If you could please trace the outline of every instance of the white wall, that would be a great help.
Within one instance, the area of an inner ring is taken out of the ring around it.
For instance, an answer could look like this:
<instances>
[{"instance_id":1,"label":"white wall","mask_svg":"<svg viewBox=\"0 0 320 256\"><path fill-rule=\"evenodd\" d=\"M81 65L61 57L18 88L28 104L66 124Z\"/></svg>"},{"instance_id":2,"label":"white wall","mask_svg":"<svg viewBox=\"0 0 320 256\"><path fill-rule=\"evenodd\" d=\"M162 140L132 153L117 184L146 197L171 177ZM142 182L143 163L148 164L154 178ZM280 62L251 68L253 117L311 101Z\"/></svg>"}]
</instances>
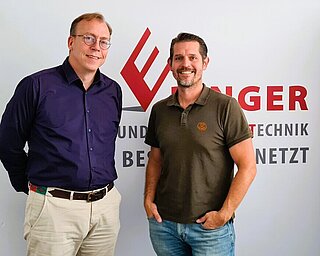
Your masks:
<instances>
[{"instance_id":1,"label":"white wall","mask_svg":"<svg viewBox=\"0 0 320 256\"><path fill-rule=\"evenodd\" d=\"M143 66L154 47L158 48L159 54L144 79L151 89L166 63L171 39L182 31L192 32L204 38L208 45L211 60L204 76L207 85L219 85L224 93L226 85L233 85L233 94L237 99L239 91L251 85L259 86L259 93L251 93L244 99L249 104L249 96L261 96L261 108L255 111L245 111L249 122L262 130L255 130L254 144L257 149L271 151L267 163L258 163L258 174L246 198L238 210L235 224L237 235L237 256L266 255L320 255L320 191L319 152L318 148L320 136L317 130L320 124L319 116L320 48L320 1L313 0L226 1L209 0L205 1L169 1L151 2L146 0L128 1L54 1L32 0L22 1L13 0L0 2L0 21L1 25L0 54L1 85L0 90L0 112L2 113L17 83L27 74L62 63L67 54L67 40L70 24L74 18L85 12L100 11L113 26L114 33L108 59L101 70L121 83L124 95L124 107L140 106L138 101L120 73L145 30L149 28L151 34L135 63L139 68ZM121 228L116 255L154 255L149 239L146 219L143 208L143 196L144 176L147 148L141 137L132 138L128 136L117 141L117 166L119 177L116 183L123 197L121 208ZM10 185L7 174L1 165L0 176L0 255L25 255L25 242L22 237L25 199L25 195L14 192ZM162 85L145 112L124 111L121 127L146 126L151 104L170 94L174 81L169 73ZM303 135L281 136L268 136L263 128L292 124L305 125ZM299 85L307 91L305 101L308 109L302 111L297 103L296 109L289 111L289 89L290 85ZM282 91L273 94L283 96L273 104L283 106L283 110L269 111L266 106L272 94L266 90L268 85L279 86ZM127 151L133 152L135 157L139 151L140 161L134 160L132 167L125 167L123 155ZM292 158L295 149L297 154Z\"/></svg>"}]
</instances>

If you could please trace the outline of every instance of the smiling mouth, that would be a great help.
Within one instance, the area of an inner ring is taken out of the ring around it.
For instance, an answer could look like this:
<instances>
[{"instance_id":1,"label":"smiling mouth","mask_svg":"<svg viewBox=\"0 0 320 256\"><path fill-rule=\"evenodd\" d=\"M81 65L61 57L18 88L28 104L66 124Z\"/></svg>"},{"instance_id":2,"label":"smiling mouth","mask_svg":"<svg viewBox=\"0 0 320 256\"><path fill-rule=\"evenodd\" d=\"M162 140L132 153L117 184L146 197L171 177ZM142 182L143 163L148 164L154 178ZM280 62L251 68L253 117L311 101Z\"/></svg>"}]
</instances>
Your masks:
<instances>
[{"instance_id":1,"label":"smiling mouth","mask_svg":"<svg viewBox=\"0 0 320 256\"><path fill-rule=\"evenodd\" d=\"M102 58L97 56L91 55L87 55L87 57L98 60Z\"/></svg>"},{"instance_id":2,"label":"smiling mouth","mask_svg":"<svg viewBox=\"0 0 320 256\"><path fill-rule=\"evenodd\" d=\"M192 70L179 70L178 73L184 75L192 74L196 72Z\"/></svg>"}]
</instances>

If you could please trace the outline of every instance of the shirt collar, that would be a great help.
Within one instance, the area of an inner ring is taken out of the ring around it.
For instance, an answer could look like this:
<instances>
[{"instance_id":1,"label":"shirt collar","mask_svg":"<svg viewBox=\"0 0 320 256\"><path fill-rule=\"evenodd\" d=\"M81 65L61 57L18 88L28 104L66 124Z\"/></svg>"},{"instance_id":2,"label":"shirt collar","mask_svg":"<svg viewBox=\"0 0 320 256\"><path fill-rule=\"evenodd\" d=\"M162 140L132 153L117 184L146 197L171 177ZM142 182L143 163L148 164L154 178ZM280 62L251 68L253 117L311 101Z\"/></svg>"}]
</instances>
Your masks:
<instances>
[{"instance_id":1,"label":"shirt collar","mask_svg":"<svg viewBox=\"0 0 320 256\"><path fill-rule=\"evenodd\" d=\"M78 80L80 80L80 79L70 64L68 59L70 58L68 56L63 63L62 66L62 68L64 72L69 85ZM101 73L99 69L96 72L94 80L92 84L94 84L98 82L102 81L101 78Z\"/></svg>"},{"instance_id":2,"label":"shirt collar","mask_svg":"<svg viewBox=\"0 0 320 256\"><path fill-rule=\"evenodd\" d=\"M203 88L199 97L198 98L195 102L195 104L201 105L205 105L209 97L210 90L211 89L205 86L207 85L203 84ZM179 106L180 108L180 105L178 101L178 89L175 93L170 96L168 101L167 104L169 106Z\"/></svg>"}]
</instances>

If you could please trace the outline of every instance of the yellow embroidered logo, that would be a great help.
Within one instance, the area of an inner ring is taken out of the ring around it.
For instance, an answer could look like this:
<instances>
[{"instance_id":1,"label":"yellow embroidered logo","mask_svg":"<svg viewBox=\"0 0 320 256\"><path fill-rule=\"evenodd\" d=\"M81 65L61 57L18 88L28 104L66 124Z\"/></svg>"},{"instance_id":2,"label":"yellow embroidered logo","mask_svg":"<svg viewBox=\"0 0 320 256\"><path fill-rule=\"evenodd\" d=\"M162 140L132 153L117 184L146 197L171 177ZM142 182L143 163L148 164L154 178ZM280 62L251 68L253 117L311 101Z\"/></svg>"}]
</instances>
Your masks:
<instances>
[{"instance_id":1,"label":"yellow embroidered logo","mask_svg":"<svg viewBox=\"0 0 320 256\"><path fill-rule=\"evenodd\" d=\"M205 132L207 129L207 124L204 122L199 122L197 125L198 130L201 132Z\"/></svg>"}]
</instances>

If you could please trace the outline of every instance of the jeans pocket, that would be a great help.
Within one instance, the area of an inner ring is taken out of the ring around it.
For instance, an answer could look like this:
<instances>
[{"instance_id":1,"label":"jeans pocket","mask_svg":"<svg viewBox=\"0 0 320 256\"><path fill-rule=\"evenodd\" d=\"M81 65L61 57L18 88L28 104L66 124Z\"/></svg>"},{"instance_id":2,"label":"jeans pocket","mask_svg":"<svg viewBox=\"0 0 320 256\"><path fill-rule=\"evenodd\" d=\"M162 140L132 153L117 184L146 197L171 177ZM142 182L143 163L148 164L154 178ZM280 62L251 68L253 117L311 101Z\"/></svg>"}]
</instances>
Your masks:
<instances>
[{"instance_id":1,"label":"jeans pocket","mask_svg":"<svg viewBox=\"0 0 320 256\"><path fill-rule=\"evenodd\" d=\"M209 229L203 228L205 227L201 224L199 224L199 226L201 230L203 233L207 233L211 235L214 235L219 237L223 237L229 235L230 231L228 224L227 222L226 224L217 228L213 229Z\"/></svg>"},{"instance_id":2,"label":"jeans pocket","mask_svg":"<svg viewBox=\"0 0 320 256\"><path fill-rule=\"evenodd\" d=\"M190 239L193 247L193 251L195 256L204 255L227 255L229 256L234 255L234 247L235 241L234 237L233 224L228 221L225 225L215 229L206 229L201 225L197 225L194 230L192 239L191 237Z\"/></svg>"}]
</instances>

